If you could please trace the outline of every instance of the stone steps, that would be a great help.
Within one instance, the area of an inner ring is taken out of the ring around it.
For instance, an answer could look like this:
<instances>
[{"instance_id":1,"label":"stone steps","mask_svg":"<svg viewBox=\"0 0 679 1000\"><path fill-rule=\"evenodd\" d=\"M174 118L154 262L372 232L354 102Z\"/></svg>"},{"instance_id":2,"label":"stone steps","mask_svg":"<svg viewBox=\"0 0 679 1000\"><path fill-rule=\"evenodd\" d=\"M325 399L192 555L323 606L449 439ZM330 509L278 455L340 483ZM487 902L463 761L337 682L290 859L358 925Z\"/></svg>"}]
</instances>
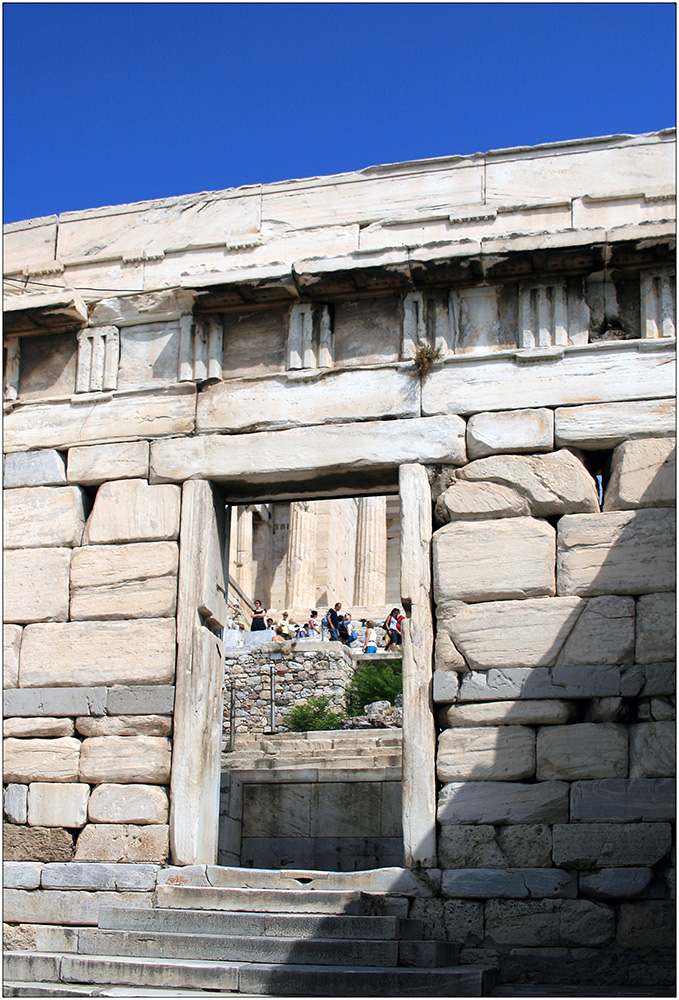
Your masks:
<instances>
[{"instance_id":1,"label":"stone steps","mask_svg":"<svg viewBox=\"0 0 679 1000\"><path fill-rule=\"evenodd\" d=\"M316 913L358 915L366 915L366 900L360 891L293 890L227 887L200 887L165 885L158 885L156 892L156 906L178 909L198 909L279 913Z\"/></svg>"}]
</instances>

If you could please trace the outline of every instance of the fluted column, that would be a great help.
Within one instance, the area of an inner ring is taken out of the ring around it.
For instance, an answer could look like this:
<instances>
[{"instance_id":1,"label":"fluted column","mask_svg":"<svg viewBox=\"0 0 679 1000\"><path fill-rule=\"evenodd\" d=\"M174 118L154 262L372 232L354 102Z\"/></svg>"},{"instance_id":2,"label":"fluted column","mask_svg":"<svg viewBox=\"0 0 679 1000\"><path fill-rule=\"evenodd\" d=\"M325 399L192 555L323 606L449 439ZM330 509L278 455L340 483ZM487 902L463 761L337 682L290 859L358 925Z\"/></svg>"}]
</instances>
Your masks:
<instances>
[{"instance_id":1,"label":"fluted column","mask_svg":"<svg viewBox=\"0 0 679 1000\"><path fill-rule=\"evenodd\" d=\"M315 504L307 502L292 502L290 506L290 515L286 572L286 608L298 608L306 605L313 606L315 599L315 572L317 540L317 517Z\"/></svg>"},{"instance_id":2,"label":"fluted column","mask_svg":"<svg viewBox=\"0 0 679 1000\"><path fill-rule=\"evenodd\" d=\"M253 546L253 512L248 508L242 507L238 510L237 533L236 562L238 570L238 582L241 589L248 597L254 597L252 592L253 584L253 564L252 560Z\"/></svg>"},{"instance_id":3,"label":"fluted column","mask_svg":"<svg viewBox=\"0 0 679 1000\"><path fill-rule=\"evenodd\" d=\"M359 498L356 545L356 565L354 603L359 607L383 605L386 601L387 549L386 496L364 497Z\"/></svg>"}]
</instances>

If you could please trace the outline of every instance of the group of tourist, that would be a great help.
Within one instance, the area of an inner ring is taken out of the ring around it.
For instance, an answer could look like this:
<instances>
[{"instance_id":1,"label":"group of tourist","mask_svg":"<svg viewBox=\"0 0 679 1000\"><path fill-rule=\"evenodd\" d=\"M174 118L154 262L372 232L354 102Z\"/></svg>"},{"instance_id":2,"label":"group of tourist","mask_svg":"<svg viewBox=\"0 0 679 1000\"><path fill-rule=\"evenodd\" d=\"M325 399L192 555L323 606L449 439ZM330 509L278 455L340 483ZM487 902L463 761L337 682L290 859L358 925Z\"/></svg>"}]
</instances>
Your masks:
<instances>
[{"instance_id":1,"label":"group of tourist","mask_svg":"<svg viewBox=\"0 0 679 1000\"><path fill-rule=\"evenodd\" d=\"M298 639L322 638L322 632L318 619L318 611L311 609L309 619L300 626L290 619L289 612L285 611L276 623L273 618L269 617L260 600L256 600L252 617L251 631L259 631L269 629L274 631L273 641L282 642ZM337 602L334 606L329 608L321 623L329 631L330 641L338 641L350 648L359 642L359 638L349 613L342 613L342 602ZM383 625L386 642L385 652L396 651L402 644L402 623L405 617L396 606L391 610ZM362 651L369 654L377 652L377 635L375 622L367 619Z\"/></svg>"}]
</instances>

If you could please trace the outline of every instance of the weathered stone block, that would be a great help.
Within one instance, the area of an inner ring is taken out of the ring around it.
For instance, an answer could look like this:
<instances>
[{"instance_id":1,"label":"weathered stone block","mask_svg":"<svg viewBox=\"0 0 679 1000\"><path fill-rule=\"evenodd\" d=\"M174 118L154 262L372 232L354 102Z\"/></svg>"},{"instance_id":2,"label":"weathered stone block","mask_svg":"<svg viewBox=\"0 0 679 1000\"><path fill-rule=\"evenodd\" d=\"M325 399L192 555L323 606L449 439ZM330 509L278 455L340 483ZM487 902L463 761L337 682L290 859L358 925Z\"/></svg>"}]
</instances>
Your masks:
<instances>
[{"instance_id":1,"label":"weathered stone block","mask_svg":"<svg viewBox=\"0 0 679 1000\"><path fill-rule=\"evenodd\" d=\"M460 683L460 674L454 671L446 670L447 671L436 670L433 677L432 696L434 703L439 704L444 704L453 702L457 699Z\"/></svg>"},{"instance_id":2,"label":"weathered stone block","mask_svg":"<svg viewBox=\"0 0 679 1000\"><path fill-rule=\"evenodd\" d=\"M555 414L555 442L557 446L574 446L579 448L600 450L614 447L627 439L652 435L671 436L676 432L675 400L671 398L618 402L606 402L570 407L557 407Z\"/></svg>"},{"instance_id":3,"label":"weathered stone block","mask_svg":"<svg viewBox=\"0 0 679 1000\"><path fill-rule=\"evenodd\" d=\"M564 449L552 454L533 456L504 455L480 459L465 466L454 473L457 479L469 481L489 481L515 489L527 499L532 514L537 517L558 516L570 513L591 513L599 511L598 497L595 482L581 461L570 451Z\"/></svg>"},{"instance_id":4,"label":"weathered stone block","mask_svg":"<svg viewBox=\"0 0 679 1000\"><path fill-rule=\"evenodd\" d=\"M672 590L674 586L674 516L670 510L647 509L635 511L610 512L597 515L572 514L559 520L557 534L557 591L560 595L641 594Z\"/></svg>"},{"instance_id":5,"label":"weathered stone block","mask_svg":"<svg viewBox=\"0 0 679 1000\"><path fill-rule=\"evenodd\" d=\"M3 947L5 952L28 951L36 951L36 925L30 924L17 924L3 923Z\"/></svg>"},{"instance_id":6,"label":"weathered stone block","mask_svg":"<svg viewBox=\"0 0 679 1000\"><path fill-rule=\"evenodd\" d=\"M75 551L71 569L71 620L153 617L165 617L174 615L176 608L178 554L176 542L156 542L152 543L131 543L127 545L87 546Z\"/></svg>"},{"instance_id":7,"label":"weathered stone block","mask_svg":"<svg viewBox=\"0 0 679 1000\"><path fill-rule=\"evenodd\" d=\"M536 753L536 775L539 780L558 778L569 780L581 778L627 778L628 764L628 740L626 727L614 724L582 723L564 726L540 727L537 734Z\"/></svg>"},{"instance_id":8,"label":"weathered stone block","mask_svg":"<svg viewBox=\"0 0 679 1000\"><path fill-rule=\"evenodd\" d=\"M10 549L3 553L4 580L3 593L3 613L6 621L20 623L51 621L66 621L68 617L69 593L69 572L72 550L68 548L31 548L27 549Z\"/></svg>"},{"instance_id":9,"label":"weathered stone block","mask_svg":"<svg viewBox=\"0 0 679 1000\"><path fill-rule=\"evenodd\" d=\"M5 861L36 861L45 862L58 861L69 862L74 857L73 834L62 828L45 828L18 826L3 824L3 856Z\"/></svg>"},{"instance_id":10,"label":"weathered stone block","mask_svg":"<svg viewBox=\"0 0 679 1000\"><path fill-rule=\"evenodd\" d=\"M577 894L577 880L575 875L558 871L552 868L490 869L474 868L443 872L441 891L443 896L462 898L491 899L496 898L522 899L527 898L574 898Z\"/></svg>"},{"instance_id":11,"label":"weathered stone block","mask_svg":"<svg viewBox=\"0 0 679 1000\"><path fill-rule=\"evenodd\" d=\"M4 815L11 823L20 824L26 824L28 819L28 786L24 784L11 783L6 785L3 795L3 801Z\"/></svg>"},{"instance_id":12,"label":"weathered stone block","mask_svg":"<svg viewBox=\"0 0 679 1000\"><path fill-rule=\"evenodd\" d=\"M150 447L149 441L131 441L122 443L105 444L94 446L75 446L68 450L67 481L87 486L97 486L108 481L127 479L148 479Z\"/></svg>"},{"instance_id":13,"label":"weathered stone block","mask_svg":"<svg viewBox=\"0 0 679 1000\"><path fill-rule=\"evenodd\" d=\"M672 593L660 593L640 596L637 601L636 614L636 634L635 663L650 663L673 660L676 652L676 595Z\"/></svg>"},{"instance_id":14,"label":"weathered stone block","mask_svg":"<svg viewBox=\"0 0 679 1000\"><path fill-rule=\"evenodd\" d=\"M97 890L154 890L159 865L153 863L117 864L90 862L72 862L68 864L53 863L42 866L41 885L46 889Z\"/></svg>"},{"instance_id":15,"label":"weathered stone block","mask_svg":"<svg viewBox=\"0 0 679 1000\"><path fill-rule=\"evenodd\" d=\"M121 737L111 736L86 738L82 743L82 750L80 760L80 780L96 784L111 782L117 783L168 784L170 775L170 740L158 737Z\"/></svg>"},{"instance_id":16,"label":"weathered stone block","mask_svg":"<svg viewBox=\"0 0 679 1000\"><path fill-rule=\"evenodd\" d=\"M438 863L443 868L494 868L509 867L509 864L497 841L495 827L488 825L449 825L441 825L438 841Z\"/></svg>"},{"instance_id":17,"label":"weathered stone block","mask_svg":"<svg viewBox=\"0 0 679 1000\"><path fill-rule=\"evenodd\" d=\"M658 900L633 901L620 903L616 939L617 943L624 948L636 949L653 948L674 948L675 912L674 902Z\"/></svg>"},{"instance_id":18,"label":"weathered stone block","mask_svg":"<svg viewBox=\"0 0 679 1000\"><path fill-rule=\"evenodd\" d=\"M577 699L618 694L621 689L621 668L613 665L593 667L586 666L572 667L514 667L499 669L494 668L453 676L460 677L461 683L455 698L448 699L462 702L475 702L505 700L509 698L520 699L555 699L572 698ZM436 692L436 674L433 687Z\"/></svg>"},{"instance_id":19,"label":"weathered stone block","mask_svg":"<svg viewBox=\"0 0 679 1000\"><path fill-rule=\"evenodd\" d=\"M549 451L553 448L554 436L554 412L545 408L476 413L470 417L467 424L467 450L470 460L498 453L511 452L534 452Z\"/></svg>"},{"instance_id":20,"label":"weathered stone block","mask_svg":"<svg viewBox=\"0 0 679 1000\"><path fill-rule=\"evenodd\" d=\"M555 864L567 868L582 869L643 866L651 867L669 853L672 843L672 832L669 823L575 823L553 826L553 859Z\"/></svg>"},{"instance_id":21,"label":"weathered stone block","mask_svg":"<svg viewBox=\"0 0 679 1000\"><path fill-rule=\"evenodd\" d=\"M461 672L466 672L468 669L466 662L453 642L449 634L444 628L440 628L436 637L435 644L435 669L445 671L445 670Z\"/></svg>"},{"instance_id":22,"label":"weathered stone block","mask_svg":"<svg viewBox=\"0 0 679 1000\"><path fill-rule=\"evenodd\" d=\"M575 705L569 701L525 700L521 701L497 701L489 703L451 705L439 712L439 722L442 728L453 727L528 725L562 725L572 720L575 715Z\"/></svg>"},{"instance_id":23,"label":"weathered stone block","mask_svg":"<svg viewBox=\"0 0 679 1000\"><path fill-rule=\"evenodd\" d=\"M492 727L449 729L440 734L438 743L437 764L437 777L442 782L471 780L516 781L531 777L535 774L535 732L526 726L497 726Z\"/></svg>"},{"instance_id":24,"label":"weathered stone block","mask_svg":"<svg viewBox=\"0 0 679 1000\"><path fill-rule=\"evenodd\" d=\"M552 835L551 827L541 824L533 824L529 825L518 824L498 827L496 834L499 847L505 856L508 865L521 868L535 866L546 868L551 867Z\"/></svg>"},{"instance_id":25,"label":"weathered stone block","mask_svg":"<svg viewBox=\"0 0 679 1000\"><path fill-rule=\"evenodd\" d=\"M151 683L166 684L174 679L175 653L175 623L173 619L155 618L121 622L86 622L50 623L30 625L24 629L20 657L20 682L22 687L36 687L44 685L47 679L54 687L92 683L94 672L102 684Z\"/></svg>"},{"instance_id":26,"label":"weathered stone block","mask_svg":"<svg viewBox=\"0 0 679 1000\"><path fill-rule=\"evenodd\" d=\"M650 699L650 710L652 719L656 721L674 721L676 712L674 695L669 697L658 697Z\"/></svg>"},{"instance_id":27,"label":"weathered stone block","mask_svg":"<svg viewBox=\"0 0 679 1000\"><path fill-rule=\"evenodd\" d=\"M3 741L4 773L4 781L9 782L29 783L33 781L47 781L64 782L77 781L81 746L80 741L70 736L56 739L24 739L10 738Z\"/></svg>"},{"instance_id":28,"label":"weathered stone block","mask_svg":"<svg viewBox=\"0 0 679 1000\"><path fill-rule=\"evenodd\" d=\"M470 782L447 784L440 792L437 816L440 823L459 823L504 825L510 824L553 823L565 822L568 815L568 784L560 781L548 781L535 784L524 784L504 782Z\"/></svg>"},{"instance_id":29,"label":"weathered stone block","mask_svg":"<svg viewBox=\"0 0 679 1000\"><path fill-rule=\"evenodd\" d=\"M121 685L112 687L108 692L107 710L110 715L134 715L169 714L173 713L175 688L171 685L135 685L129 686Z\"/></svg>"},{"instance_id":30,"label":"weathered stone block","mask_svg":"<svg viewBox=\"0 0 679 1000\"><path fill-rule=\"evenodd\" d=\"M167 824L169 815L169 800L166 790L156 785L128 784L124 785L114 784L101 784L94 789L89 801L88 814L91 823L142 824Z\"/></svg>"},{"instance_id":31,"label":"weathered stone block","mask_svg":"<svg viewBox=\"0 0 679 1000\"><path fill-rule=\"evenodd\" d=\"M621 668L620 685L620 693L624 697L674 696L675 686L676 663L672 662L640 664L634 664L630 666Z\"/></svg>"},{"instance_id":32,"label":"weathered stone block","mask_svg":"<svg viewBox=\"0 0 679 1000\"><path fill-rule=\"evenodd\" d=\"M600 697L593 699L586 705L584 719L585 722L599 723L607 723L612 722L623 723L628 721L629 715L629 711L626 702L620 697Z\"/></svg>"},{"instance_id":33,"label":"weathered stone block","mask_svg":"<svg viewBox=\"0 0 679 1000\"><path fill-rule=\"evenodd\" d=\"M476 521L496 518L523 517L530 515L530 505L527 499L516 489L497 483L475 482L467 482L463 480L454 480L436 501L435 514L439 523L458 521Z\"/></svg>"},{"instance_id":34,"label":"weathered stone block","mask_svg":"<svg viewBox=\"0 0 679 1000\"><path fill-rule=\"evenodd\" d=\"M117 892L97 892L74 890L41 889L30 891L11 889L6 892L4 900L5 909L4 914L5 920L20 923L51 924L73 926L97 926L99 906L110 905L144 907L150 907L150 895L147 899L139 893Z\"/></svg>"},{"instance_id":35,"label":"weathered stone block","mask_svg":"<svg viewBox=\"0 0 679 1000\"><path fill-rule=\"evenodd\" d=\"M635 724L630 727L629 774L631 778L673 777L675 773L676 749L676 729L674 721L658 721L645 723Z\"/></svg>"},{"instance_id":36,"label":"weathered stone block","mask_svg":"<svg viewBox=\"0 0 679 1000\"><path fill-rule=\"evenodd\" d=\"M83 827L87 821L87 806L90 790L88 785L79 783L33 782L29 785L28 804L28 822L29 826L48 827L61 827L71 829Z\"/></svg>"},{"instance_id":37,"label":"weathered stone block","mask_svg":"<svg viewBox=\"0 0 679 1000\"><path fill-rule=\"evenodd\" d=\"M170 485L150 486L144 479L107 482L99 488L92 512L88 520L83 539L84 544L106 544L176 539L178 535L181 491L178 487Z\"/></svg>"},{"instance_id":38,"label":"weathered stone block","mask_svg":"<svg viewBox=\"0 0 679 1000\"><path fill-rule=\"evenodd\" d=\"M30 452L17 452L8 454L5 459L3 473L3 485L5 489L26 487L49 486L56 486L65 485L67 481L66 477L64 460L61 454L54 450L45 450Z\"/></svg>"},{"instance_id":39,"label":"weathered stone block","mask_svg":"<svg viewBox=\"0 0 679 1000\"><path fill-rule=\"evenodd\" d=\"M3 737L30 738L38 737L45 738L67 737L74 735L74 725L72 719L62 718L38 717L34 718L8 718L3 721Z\"/></svg>"},{"instance_id":40,"label":"weathered stone block","mask_svg":"<svg viewBox=\"0 0 679 1000\"><path fill-rule=\"evenodd\" d=\"M169 851L169 827L165 825L134 826L130 825L98 824L88 824L77 838L75 861L146 862L166 863Z\"/></svg>"},{"instance_id":41,"label":"weathered stone block","mask_svg":"<svg viewBox=\"0 0 679 1000\"><path fill-rule=\"evenodd\" d=\"M497 944L516 946L546 947L562 945L583 945L592 946L603 945L612 939L615 930L613 910L607 906L585 900L548 900L530 901L489 900L485 912L485 928L487 936Z\"/></svg>"},{"instance_id":42,"label":"weathered stone block","mask_svg":"<svg viewBox=\"0 0 679 1000\"><path fill-rule=\"evenodd\" d=\"M446 940L469 946L480 945L483 939L483 903L459 900L423 899L412 899L408 917L423 921L425 938L436 940Z\"/></svg>"},{"instance_id":43,"label":"weathered stone block","mask_svg":"<svg viewBox=\"0 0 679 1000\"><path fill-rule=\"evenodd\" d=\"M607 868L588 875L580 874L579 879L579 895L592 898L613 899L626 899L639 895L647 889L653 879L653 871L649 868Z\"/></svg>"},{"instance_id":44,"label":"weathered stone block","mask_svg":"<svg viewBox=\"0 0 679 1000\"><path fill-rule=\"evenodd\" d=\"M28 688L6 691L4 697L4 709L6 717L52 717L69 717L88 714L102 716L107 710L107 699L108 689L104 687L81 687L65 688Z\"/></svg>"},{"instance_id":45,"label":"weathered stone block","mask_svg":"<svg viewBox=\"0 0 679 1000\"><path fill-rule=\"evenodd\" d=\"M256 829L259 835L265 837L306 837L310 836L311 794L311 786L307 784L292 784L246 785L243 790L243 823L250 829Z\"/></svg>"},{"instance_id":46,"label":"weathered stone block","mask_svg":"<svg viewBox=\"0 0 679 1000\"><path fill-rule=\"evenodd\" d=\"M676 499L676 442L674 438L648 438L626 441L616 448L613 455L610 477L603 504L603 511L635 509L641 507L651 507L656 508L674 506Z\"/></svg>"},{"instance_id":47,"label":"weathered stone block","mask_svg":"<svg viewBox=\"0 0 679 1000\"><path fill-rule=\"evenodd\" d=\"M58 547L72 547L80 544L85 523L82 492L79 487L65 486L61 487L34 487L20 488L8 491L4 499L4 548L11 549Z\"/></svg>"},{"instance_id":48,"label":"weathered stone block","mask_svg":"<svg viewBox=\"0 0 679 1000\"><path fill-rule=\"evenodd\" d=\"M634 778L630 779L608 779L574 782L571 787L571 821L592 822L632 822L639 821L654 822L674 819L674 781L667 778Z\"/></svg>"},{"instance_id":49,"label":"weathered stone block","mask_svg":"<svg viewBox=\"0 0 679 1000\"><path fill-rule=\"evenodd\" d=\"M471 668L479 670L494 667L532 667L553 665L563 645L584 607L584 602L576 597L555 599L548 598L482 603L466 606L451 617L449 626L454 642Z\"/></svg>"},{"instance_id":50,"label":"weathered stone block","mask_svg":"<svg viewBox=\"0 0 679 1000\"><path fill-rule=\"evenodd\" d=\"M634 598L629 597L601 596L590 599L567 639L556 662L556 666L632 663L634 658L635 610Z\"/></svg>"},{"instance_id":51,"label":"weathered stone block","mask_svg":"<svg viewBox=\"0 0 679 1000\"><path fill-rule=\"evenodd\" d=\"M484 523L482 532L474 523L454 522L436 531L433 537L433 564L435 600L439 603L455 600L474 601L547 596L555 594L554 564L555 554L555 533L550 524L531 518L508 518Z\"/></svg>"},{"instance_id":52,"label":"weathered stone block","mask_svg":"<svg viewBox=\"0 0 679 1000\"><path fill-rule=\"evenodd\" d=\"M146 715L132 716L122 715L118 716L108 716L101 718L94 718L86 716L76 718L75 727L82 736L89 737L118 736L155 736L170 737L172 732L172 718L168 716L154 715Z\"/></svg>"},{"instance_id":53,"label":"weathered stone block","mask_svg":"<svg viewBox=\"0 0 679 1000\"><path fill-rule=\"evenodd\" d=\"M370 837L380 835L380 810L381 790L377 782L350 782L317 783L311 786L310 815L310 837L329 837L355 836Z\"/></svg>"},{"instance_id":54,"label":"weathered stone block","mask_svg":"<svg viewBox=\"0 0 679 1000\"><path fill-rule=\"evenodd\" d=\"M41 879L41 872L43 868L43 864L39 862L27 862L5 861L3 864L3 888L15 888L28 890L39 888Z\"/></svg>"},{"instance_id":55,"label":"weathered stone block","mask_svg":"<svg viewBox=\"0 0 679 1000\"><path fill-rule=\"evenodd\" d=\"M17 625L3 625L3 690L18 688L19 654L23 629Z\"/></svg>"}]
</instances>

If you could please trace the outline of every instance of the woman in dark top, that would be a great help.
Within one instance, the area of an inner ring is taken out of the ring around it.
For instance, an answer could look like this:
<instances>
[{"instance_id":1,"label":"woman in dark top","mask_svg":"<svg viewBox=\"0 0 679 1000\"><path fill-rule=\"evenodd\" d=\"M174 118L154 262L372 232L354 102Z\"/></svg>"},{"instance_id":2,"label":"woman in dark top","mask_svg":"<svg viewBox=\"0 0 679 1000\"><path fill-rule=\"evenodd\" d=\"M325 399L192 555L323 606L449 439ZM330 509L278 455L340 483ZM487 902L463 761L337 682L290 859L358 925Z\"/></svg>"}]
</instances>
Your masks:
<instances>
[{"instance_id":1,"label":"woman in dark top","mask_svg":"<svg viewBox=\"0 0 679 1000\"><path fill-rule=\"evenodd\" d=\"M251 631L257 631L266 629L266 610L262 608L261 600L255 600L255 607L253 613L251 625Z\"/></svg>"}]
</instances>

